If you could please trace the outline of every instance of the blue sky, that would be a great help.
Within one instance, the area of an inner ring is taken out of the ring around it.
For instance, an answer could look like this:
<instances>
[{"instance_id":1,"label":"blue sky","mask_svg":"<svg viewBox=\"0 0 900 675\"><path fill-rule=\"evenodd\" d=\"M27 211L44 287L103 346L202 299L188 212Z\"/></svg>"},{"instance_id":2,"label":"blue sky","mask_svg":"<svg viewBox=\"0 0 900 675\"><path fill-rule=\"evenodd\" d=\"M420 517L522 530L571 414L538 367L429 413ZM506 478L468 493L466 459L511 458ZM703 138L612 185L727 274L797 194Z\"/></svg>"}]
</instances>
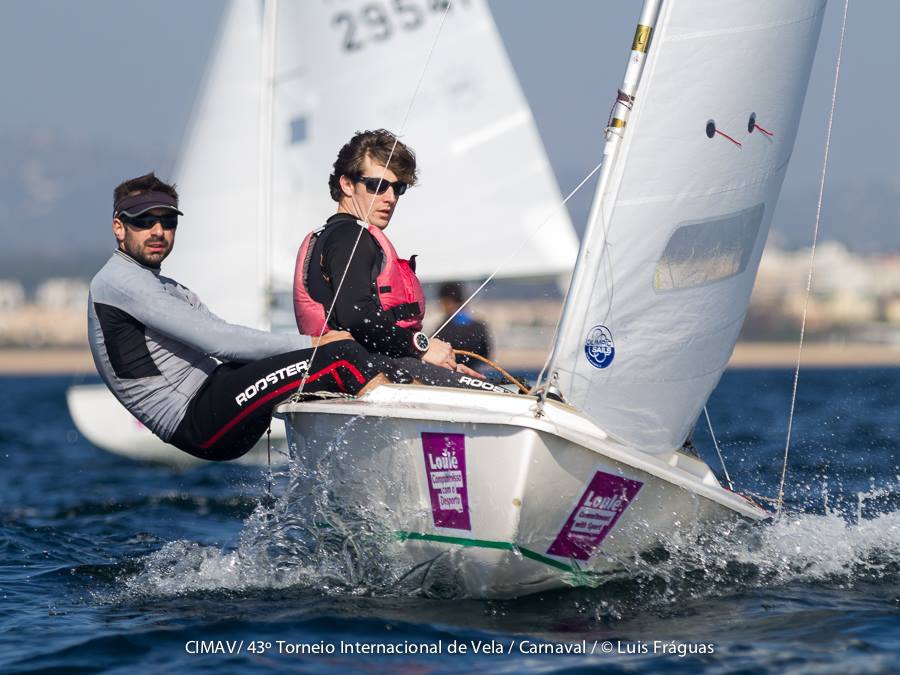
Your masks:
<instances>
[{"instance_id":1,"label":"blue sky","mask_svg":"<svg viewBox=\"0 0 900 675\"><path fill-rule=\"evenodd\" d=\"M0 4L0 76L4 89L0 137L24 137L38 133L79 139L142 156L165 171L177 152L224 5L221 0L156 0L151 3L126 0L3 0ZM595 162L602 144L602 129L623 69L640 3L601 0L491 0L490 5L531 105L563 191ZM852 1L830 168L831 188L837 190L855 181L881 181L900 192L900 167L895 155L900 143L900 125L896 123L897 100L893 29L900 17L900 3ZM785 190L813 190L818 179L843 0L830 0L802 125Z\"/></svg>"}]
</instances>

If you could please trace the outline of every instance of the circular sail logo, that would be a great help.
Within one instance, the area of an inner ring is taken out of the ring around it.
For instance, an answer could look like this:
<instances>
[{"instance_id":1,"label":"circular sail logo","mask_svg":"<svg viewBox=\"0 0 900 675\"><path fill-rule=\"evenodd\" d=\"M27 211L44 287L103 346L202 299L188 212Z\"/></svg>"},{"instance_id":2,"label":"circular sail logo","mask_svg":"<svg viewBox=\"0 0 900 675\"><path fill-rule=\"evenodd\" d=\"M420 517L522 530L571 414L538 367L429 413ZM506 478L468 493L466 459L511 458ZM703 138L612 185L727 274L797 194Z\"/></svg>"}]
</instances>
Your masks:
<instances>
[{"instance_id":1,"label":"circular sail logo","mask_svg":"<svg viewBox=\"0 0 900 675\"><path fill-rule=\"evenodd\" d=\"M602 325L595 325L588 333L585 343L585 354L588 360L594 367L602 369L608 367L611 363L615 355L615 349L611 333L608 328Z\"/></svg>"}]
</instances>

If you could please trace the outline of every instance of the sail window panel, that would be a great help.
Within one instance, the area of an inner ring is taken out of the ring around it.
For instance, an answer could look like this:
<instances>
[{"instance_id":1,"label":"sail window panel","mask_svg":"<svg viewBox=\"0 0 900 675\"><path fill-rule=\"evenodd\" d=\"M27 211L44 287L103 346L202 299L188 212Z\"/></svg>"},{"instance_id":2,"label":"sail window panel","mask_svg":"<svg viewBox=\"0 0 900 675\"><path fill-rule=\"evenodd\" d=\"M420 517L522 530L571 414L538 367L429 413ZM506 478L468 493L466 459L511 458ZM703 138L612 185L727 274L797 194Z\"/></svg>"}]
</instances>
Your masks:
<instances>
[{"instance_id":1,"label":"sail window panel","mask_svg":"<svg viewBox=\"0 0 900 675\"><path fill-rule=\"evenodd\" d=\"M681 224L671 236L660 259L656 265L653 284L656 291L665 292L701 286L741 274L746 269L757 240L765 209L764 204L760 204L723 217Z\"/></svg>"},{"instance_id":2,"label":"sail window panel","mask_svg":"<svg viewBox=\"0 0 900 675\"><path fill-rule=\"evenodd\" d=\"M308 118L303 116L293 118L290 122L290 145L306 142L308 135Z\"/></svg>"}]
</instances>

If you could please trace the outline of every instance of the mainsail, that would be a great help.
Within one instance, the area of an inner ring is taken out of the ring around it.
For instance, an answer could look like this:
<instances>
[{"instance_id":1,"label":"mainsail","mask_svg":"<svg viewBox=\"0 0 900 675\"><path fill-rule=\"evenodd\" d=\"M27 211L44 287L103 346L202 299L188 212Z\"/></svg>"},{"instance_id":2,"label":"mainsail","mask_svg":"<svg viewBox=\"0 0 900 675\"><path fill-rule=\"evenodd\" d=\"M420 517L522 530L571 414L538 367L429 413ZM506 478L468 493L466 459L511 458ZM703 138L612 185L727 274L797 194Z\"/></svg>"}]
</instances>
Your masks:
<instances>
[{"instance_id":1,"label":"mainsail","mask_svg":"<svg viewBox=\"0 0 900 675\"><path fill-rule=\"evenodd\" d=\"M618 107L630 110L630 116L612 121L604 166L555 345L551 373L564 396L605 430L647 453L669 451L683 443L729 360L745 315L758 264L794 143L825 6L825 0L729 2L718 0L664 0L647 3L631 57L644 68L632 97L620 93Z\"/></svg>"},{"instance_id":2,"label":"mainsail","mask_svg":"<svg viewBox=\"0 0 900 675\"><path fill-rule=\"evenodd\" d=\"M201 93L194 106L193 116L175 174L182 209L185 213L184 224L177 230L175 251L164 263L162 272L189 286L218 314L231 321L254 327L265 327L263 300L266 288L257 257L258 239L256 226L258 203L259 108L261 96L261 53L262 20L258 1L235 0L226 12L208 67Z\"/></svg>"},{"instance_id":3,"label":"mainsail","mask_svg":"<svg viewBox=\"0 0 900 675\"><path fill-rule=\"evenodd\" d=\"M399 132L413 97L424 60L434 48L402 137L418 153L421 184L405 195L390 228L391 239L403 256L418 254L420 276L425 280L480 278L492 273L505 254L556 210L556 214L499 275L509 277L556 275L572 269L578 242L566 212L558 209L561 197L529 109L484 0L454 0L436 44L435 37L446 3L426 0L377 4L361 0L286 2L278 4L272 107L271 183L259 194L260 103L263 97L261 4L256 0L233 0L227 12L176 176L186 214L175 251L163 269L191 287L223 318L249 325L266 326L269 314L269 292L290 291L297 248L304 235L336 210L326 184L337 150L358 130L385 127ZM259 198L270 199L271 226L258 222Z\"/></svg>"},{"instance_id":4,"label":"mainsail","mask_svg":"<svg viewBox=\"0 0 900 675\"><path fill-rule=\"evenodd\" d=\"M278 90L291 99L293 117L285 130L294 129L293 143L285 145L293 168L295 209L290 218L275 218L281 230L275 240L297 242L336 208L327 192L327 179L338 150L357 130L383 128L403 132L403 138L418 154L421 184L405 195L388 230L401 255L418 254L418 273L423 280L476 279L492 273L508 251L552 214L562 200L529 108L508 59L485 0L453 0L438 39L434 41L448 2L428 0L376 3L364 0L316 1L283 3L280 24ZM505 277L555 275L571 270L577 251L577 237L563 208L499 274ZM274 253L293 265L296 245ZM418 82L425 60L431 56L422 81Z\"/></svg>"}]
</instances>

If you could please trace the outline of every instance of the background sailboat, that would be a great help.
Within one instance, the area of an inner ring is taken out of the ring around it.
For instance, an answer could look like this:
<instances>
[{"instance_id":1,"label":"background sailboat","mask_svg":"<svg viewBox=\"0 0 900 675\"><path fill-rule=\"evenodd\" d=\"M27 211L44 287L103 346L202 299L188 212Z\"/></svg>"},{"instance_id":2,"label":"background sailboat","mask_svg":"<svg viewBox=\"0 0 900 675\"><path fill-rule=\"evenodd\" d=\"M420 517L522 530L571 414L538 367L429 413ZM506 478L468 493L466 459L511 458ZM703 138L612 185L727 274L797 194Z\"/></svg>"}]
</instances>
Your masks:
<instances>
[{"instance_id":1,"label":"background sailboat","mask_svg":"<svg viewBox=\"0 0 900 675\"><path fill-rule=\"evenodd\" d=\"M335 210L326 183L338 149L358 129L385 127L400 131L413 92L414 54L424 54L434 38L444 8L443 3L419 2L395 3L382 9L361 3L259 3L254 0L233 0L225 16L176 173L184 217L174 252L163 270L198 293L212 310L229 321L262 328L295 331L290 299L295 253L303 237ZM402 255L417 254L423 280L475 279L492 273L503 250L539 225L562 200L534 123L487 6L482 0L468 0L451 6L403 136L420 157L422 184L407 193L390 229L392 238ZM72 387L68 396L70 411L80 431L97 446L126 455L164 461L191 461L141 428L102 387ZM566 210L559 210L501 274L506 277L554 276L570 269L577 250L576 237Z\"/></svg>"},{"instance_id":2,"label":"background sailboat","mask_svg":"<svg viewBox=\"0 0 900 675\"><path fill-rule=\"evenodd\" d=\"M304 466L320 467L300 488L315 495L316 481L328 479L341 508L378 512L399 537L394 556L423 573L425 586L431 570L453 571L465 593L481 596L517 595L585 581L694 526L738 514L759 520L767 513L738 494L722 488L707 464L682 451L682 444L731 354L742 322L766 234L793 147L825 7L824 0L724 3L717 0L647 0L644 4L625 75L609 125L602 172L545 380L564 397L565 405L546 398L395 385L380 386L358 400L282 404L291 446Z\"/></svg>"}]
</instances>

